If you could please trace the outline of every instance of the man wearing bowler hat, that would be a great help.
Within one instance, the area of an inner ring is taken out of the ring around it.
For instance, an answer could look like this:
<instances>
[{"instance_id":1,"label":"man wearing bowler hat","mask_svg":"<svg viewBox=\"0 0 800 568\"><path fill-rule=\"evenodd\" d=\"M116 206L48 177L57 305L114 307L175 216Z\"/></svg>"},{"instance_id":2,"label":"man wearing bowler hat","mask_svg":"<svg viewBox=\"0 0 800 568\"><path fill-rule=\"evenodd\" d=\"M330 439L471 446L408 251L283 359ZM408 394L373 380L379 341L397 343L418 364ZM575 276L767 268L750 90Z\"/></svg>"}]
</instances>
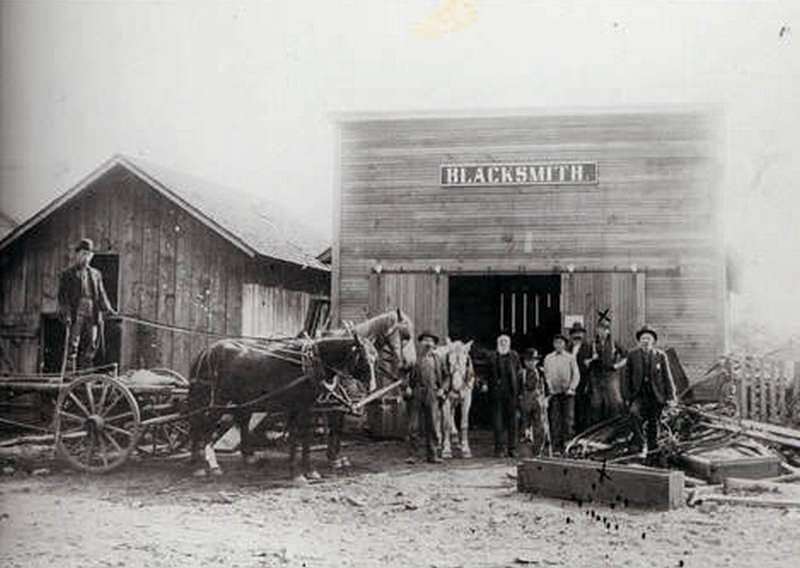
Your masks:
<instances>
[{"instance_id":1,"label":"man wearing bowler hat","mask_svg":"<svg viewBox=\"0 0 800 568\"><path fill-rule=\"evenodd\" d=\"M441 439L439 405L450 388L450 378L443 360L434 350L440 339L431 332L425 331L418 336L419 347L417 360L410 375L407 390L409 401L409 439L412 455L416 450L416 425L424 433L426 448L426 460L431 463L441 463L443 459L438 455Z\"/></svg>"},{"instance_id":2,"label":"man wearing bowler hat","mask_svg":"<svg viewBox=\"0 0 800 568\"><path fill-rule=\"evenodd\" d=\"M676 392L667 357L664 351L655 347L659 334L651 327L646 325L637 331L636 336L639 345L629 353L622 379L622 395L634 420L635 443L643 448L644 440L644 430L646 430L647 454L646 464L655 464L655 452L657 448L658 426L664 406L676 404Z\"/></svg>"},{"instance_id":3,"label":"man wearing bowler hat","mask_svg":"<svg viewBox=\"0 0 800 568\"><path fill-rule=\"evenodd\" d=\"M67 355L78 369L92 367L99 342L103 340L103 313L117 314L110 303L104 287L102 273L89 265L94 254L94 244L91 239L83 238L75 247L75 262L62 272L59 279L58 300L59 315L68 329L68 351Z\"/></svg>"}]
</instances>

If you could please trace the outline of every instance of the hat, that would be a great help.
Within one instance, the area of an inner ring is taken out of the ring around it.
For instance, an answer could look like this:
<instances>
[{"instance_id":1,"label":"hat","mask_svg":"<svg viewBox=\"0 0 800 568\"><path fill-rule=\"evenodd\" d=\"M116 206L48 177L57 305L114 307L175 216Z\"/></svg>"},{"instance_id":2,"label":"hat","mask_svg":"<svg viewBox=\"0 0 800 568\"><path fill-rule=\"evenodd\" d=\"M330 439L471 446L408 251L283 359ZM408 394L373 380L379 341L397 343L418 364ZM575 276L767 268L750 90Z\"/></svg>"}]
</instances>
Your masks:
<instances>
[{"instance_id":1,"label":"hat","mask_svg":"<svg viewBox=\"0 0 800 568\"><path fill-rule=\"evenodd\" d=\"M90 252L94 252L94 244L92 240L88 238L82 238L75 248L75 252L82 251L80 250L85 250Z\"/></svg>"},{"instance_id":2,"label":"hat","mask_svg":"<svg viewBox=\"0 0 800 568\"><path fill-rule=\"evenodd\" d=\"M650 334L655 340L658 340L658 335L654 328L650 327L650 326L645 324L636 332L635 336L638 342L642 335L646 334Z\"/></svg>"},{"instance_id":3,"label":"hat","mask_svg":"<svg viewBox=\"0 0 800 568\"><path fill-rule=\"evenodd\" d=\"M569 334L571 335L575 333L584 333L587 331L586 330L580 321L575 321L569 330Z\"/></svg>"},{"instance_id":4,"label":"hat","mask_svg":"<svg viewBox=\"0 0 800 568\"><path fill-rule=\"evenodd\" d=\"M439 342L439 337L432 333L428 331L424 331L418 335L417 340L420 342L427 337L427 338L431 338L434 342L438 344Z\"/></svg>"},{"instance_id":5,"label":"hat","mask_svg":"<svg viewBox=\"0 0 800 568\"><path fill-rule=\"evenodd\" d=\"M539 354L538 351L535 347L529 347L524 351L523 358L525 360L537 359Z\"/></svg>"},{"instance_id":6,"label":"hat","mask_svg":"<svg viewBox=\"0 0 800 568\"><path fill-rule=\"evenodd\" d=\"M564 341L565 343L568 341L565 335L561 334L562 333L558 333L553 336L553 341L560 339Z\"/></svg>"}]
</instances>

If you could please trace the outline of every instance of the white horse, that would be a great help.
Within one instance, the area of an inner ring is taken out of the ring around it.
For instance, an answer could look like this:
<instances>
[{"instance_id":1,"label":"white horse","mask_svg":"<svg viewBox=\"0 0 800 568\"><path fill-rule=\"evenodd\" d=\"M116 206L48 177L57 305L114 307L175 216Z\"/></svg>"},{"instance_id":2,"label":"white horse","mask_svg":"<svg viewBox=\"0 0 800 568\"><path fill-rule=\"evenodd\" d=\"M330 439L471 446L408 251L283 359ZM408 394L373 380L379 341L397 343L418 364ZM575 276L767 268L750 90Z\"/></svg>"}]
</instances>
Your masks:
<instances>
[{"instance_id":1,"label":"white horse","mask_svg":"<svg viewBox=\"0 0 800 568\"><path fill-rule=\"evenodd\" d=\"M460 435L460 451L463 458L472 458L468 439L469 423L469 415L472 398L472 393L476 378L470 354L473 341L465 343L458 341L452 342L448 339L446 344L436 349L438 354L444 358L452 381L450 393L446 396L442 406L441 426L442 440L442 458L452 458L451 435ZM460 405L460 427L456 429L455 412Z\"/></svg>"}]
</instances>

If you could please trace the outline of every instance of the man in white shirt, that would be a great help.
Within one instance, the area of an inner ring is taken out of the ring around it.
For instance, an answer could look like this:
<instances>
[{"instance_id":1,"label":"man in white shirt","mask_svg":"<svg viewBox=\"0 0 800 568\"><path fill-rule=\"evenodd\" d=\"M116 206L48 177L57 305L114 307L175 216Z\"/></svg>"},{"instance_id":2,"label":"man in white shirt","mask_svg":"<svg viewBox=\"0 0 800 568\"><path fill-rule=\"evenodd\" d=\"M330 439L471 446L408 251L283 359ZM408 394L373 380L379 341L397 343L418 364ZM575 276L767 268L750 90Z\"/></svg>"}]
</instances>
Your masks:
<instances>
[{"instance_id":1,"label":"man in white shirt","mask_svg":"<svg viewBox=\"0 0 800 568\"><path fill-rule=\"evenodd\" d=\"M574 423L574 403L575 393L580 381L580 374L576 360L570 353L565 350L567 341L565 335L557 334L553 340L554 351L546 356L544 362L544 373L549 388L550 398L548 409L552 449L554 454L563 454L566 442L572 438Z\"/></svg>"}]
</instances>

